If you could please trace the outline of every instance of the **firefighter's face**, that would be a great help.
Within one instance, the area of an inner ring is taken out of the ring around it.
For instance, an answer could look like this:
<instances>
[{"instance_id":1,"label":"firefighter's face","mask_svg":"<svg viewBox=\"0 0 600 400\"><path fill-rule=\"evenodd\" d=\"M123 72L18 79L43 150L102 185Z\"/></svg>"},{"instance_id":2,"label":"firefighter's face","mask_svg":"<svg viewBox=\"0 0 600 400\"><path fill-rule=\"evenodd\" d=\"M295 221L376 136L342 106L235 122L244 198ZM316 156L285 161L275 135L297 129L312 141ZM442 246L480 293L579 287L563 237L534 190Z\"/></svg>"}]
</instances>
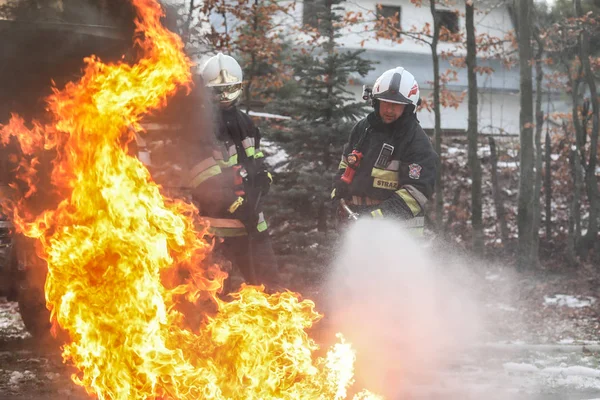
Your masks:
<instances>
[{"instance_id":1,"label":"firefighter's face","mask_svg":"<svg viewBox=\"0 0 600 400\"><path fill-rule=\"evenodd\" d=\"M384 123L388 124L393 122L401 116L404 111L406 104L399 104L382 101L380 101L379 109L379 113Z\"/></svg>"}]
</instances>

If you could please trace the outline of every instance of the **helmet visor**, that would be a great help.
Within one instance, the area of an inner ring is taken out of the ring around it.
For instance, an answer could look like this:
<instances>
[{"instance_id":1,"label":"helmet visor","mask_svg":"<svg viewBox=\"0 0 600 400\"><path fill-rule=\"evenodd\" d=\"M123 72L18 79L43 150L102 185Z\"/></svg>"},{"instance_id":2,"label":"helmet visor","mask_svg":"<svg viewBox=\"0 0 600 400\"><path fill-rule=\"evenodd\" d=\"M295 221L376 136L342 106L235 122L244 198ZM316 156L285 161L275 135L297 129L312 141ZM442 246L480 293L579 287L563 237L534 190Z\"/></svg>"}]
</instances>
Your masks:
<instances>
[{"instance_id":1,"label":"helmet visor","mask_svg":"<svg viewBox=\"0 0 600 400\"><path fill-rule=\"evenodd\" d=\"M212 86L211 89L220 102L229 102L235 100L241 94L242 88L242 83L237 83L235 84L219 86Z\"/></svg>"}]
</instances>

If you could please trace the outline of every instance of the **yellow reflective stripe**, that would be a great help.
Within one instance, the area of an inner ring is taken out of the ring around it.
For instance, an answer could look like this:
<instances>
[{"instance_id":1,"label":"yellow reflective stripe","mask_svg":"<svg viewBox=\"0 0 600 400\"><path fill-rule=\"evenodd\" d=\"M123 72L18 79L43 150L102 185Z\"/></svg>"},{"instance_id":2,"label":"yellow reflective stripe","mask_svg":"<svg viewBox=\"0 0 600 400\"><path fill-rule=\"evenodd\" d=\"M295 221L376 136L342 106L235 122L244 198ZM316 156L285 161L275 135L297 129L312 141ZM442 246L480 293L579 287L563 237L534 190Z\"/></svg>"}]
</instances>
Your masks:
<instances>
[{"instance_id":1,"label":"yellow reflective stripe","mask_svg":"<svg viewBox=\"0 0 600 400\"><path fill-rule=\"evenodd\" d=\"M195 176L190 182L190 187L194 188L198 186L205 181L211 177L219 174L222 172L221 168L217 165L215 165Z\"/></svg>"},{"instance_id":2,"label":"yellow reflective stripe","mask_svg":"<svg viewBox=\"0 0 600 400\"><path fill-rule=\"evenodd\" d=\"M382 209L377 209L373 211L372 210L371 214L373 218L383 218L383 214L381 210Z\"/></svg>"},{"instance_id":3,"label":"yellow reflective stripe","mask_svg":"<svg viewBox=\"0 0 600 400\"><path fill-rule=\"evenodd\" d=\"M385 170L377 168L373 168L372 171L371 175L372 177L381 179L389 181L397 181L398 179L398 172L396 171Z\"/></svg>"},{"instance_id":4,"label":"yellow reflective stripe","mask_svg":"<svg viewBox=\"0 0 600 400\"><path fill-rule=\"evenodd\" d=\"M348 164L343 160L339 163L338 169L346 169L348 166Z\"/></svg>"},{"instance_id":5,"label":"yellow reflective stripe","mask_svg":"<svg viewBox=\"0 0 600 400\"><path fill-rule=\"evenodd\" d=\"M331 195L331 199L333 199L335 196L336 191L335 188L332 190L330 197Z\"/></svg>"},{"instance_id":6,"label":"yellow reflective stripe","mask_svg":"<svg viewBox=\"0 0 600 400\"><path fill-rule=\"evenodd\" d=\"M214 218L206 217L201 218L208 224L208 232L216 236L223 237L230 237L241 236L248 235L244 225L240 220L236 219Z\"/></svg>"},{"instance_id":7,"label":"yellow reflective stripe","mask_svg":"<svg viewBox=\"0 0 600 400\"><path fill-rule=\"evenodd\" d=\"M229 213L233 214L243 203L244 202L244 198L240 196L238 196L238 198L232 203L228 209Z\"/></svg>"},{"instance_id":8,"label":"yellow reflective stripe","mask_svg":"<svg viewBox=\"0 0 600 400\"><path fill-rule=\"evenodd\" d=\"M266 221L261 221L257 226L257 230L258 232L262 232L266 230L268 227Z\"/></svg>"},{"instance_id":9,"label":"yellow reflective stripe","mask_svg":"<svg viewBox=\"0 0 600 400\"><path fill-rule=\"evenodd\" d=\"M245 152L248 157L253 157L255 153L255 149L254 146L249 147L245 148Z\"/></svg>"},{"instance_id":10,"label":"yellow reflective stripe","mask_svg":"<svg viewBox=\"0 0 600 400\"><path fill-rule=\"evenodd\" d=\"M424 228L422 227L418 228L408 228L407 231L408 232L410 236L417 237L425 236L424 235Z\"/></svg>"},{"instance_id":11,"label":"yellow reflective stripe","mask_svg":"<svg viewBox=\"0 0 600 400\"><path fill-rule=\"evenodd\" d=\"M269 183L272 184L273 182L273 178L271 173L269 172L267 172L267 176L269 180Z\"/></svg>"},{"instance_id":12,"label":"yellow reflective stripe","mask_svg":"<svg viewBox=\"0 0 600 400\"><path fill-rule=\"evenodd\" d=\"M264 153L261 151L260 151L256 153L254 157L257 159L262 158L264 158Z\"/></svg>"},{"instance_id":13,"label":"yellow reflective stripe","mask_svg":"<svg viewBox=\"0 0 600 400\"><path fill-rule=\"evenodd\" d=\"M232 156L226 161L222 160L217 160L218 166L219 164L222 168L226 168L231 167L237 164L238 162L238 155L236 154Z\"/></svg>"},{"instance_id":14,"label":"yellow reflective stripe","mask_svg":"<svg viewBox=\"0 0 600 400\"><path fill-rule=\"evenodd\" d=\"M258 216L259 217L258 219L257 230L258 232L262 232L266 230L267 229L267 225L266 221L264 217L264 213L262 212L260 212Z\"/></svg>"},{"instance_id":15,"label":"yellow reflective stripe","mask_svg":"<svg viewBox=\"0 0 600 400\"><path fill-rule=\"evenodd\" d=\"M191 168L190 175L191 177L195 177L197 175L213 166L217 165L217 162L214 157L210 157L208 158L203 160L198 163Z\"/></svg>"},{"instance_id":16,"label":"yellow reflective stripe","mask_svg":"<svg viewBox=\"0 0 600 400\"><path fill-rule=\"evenodd\" d=\"M422 210L420 205L419 204L415 199L406 189L403 188L398 190L395 193L403 199L404 201L408 206L413 214L413 216L420 214Z\"/></svg>"},{"instance_id":17,"label":"yellow reflective stripe","mask_svg":"<svg viewBox=\"0 0 600 400\"><path fill-rule=\"evenodd\" d=\"M247 234L246 230L245 229L237 228L227 228L213 227L209 227L208 230L209 233L215 236L222 237L233 237L246 236Z\"/></svg>"}]
</instances>

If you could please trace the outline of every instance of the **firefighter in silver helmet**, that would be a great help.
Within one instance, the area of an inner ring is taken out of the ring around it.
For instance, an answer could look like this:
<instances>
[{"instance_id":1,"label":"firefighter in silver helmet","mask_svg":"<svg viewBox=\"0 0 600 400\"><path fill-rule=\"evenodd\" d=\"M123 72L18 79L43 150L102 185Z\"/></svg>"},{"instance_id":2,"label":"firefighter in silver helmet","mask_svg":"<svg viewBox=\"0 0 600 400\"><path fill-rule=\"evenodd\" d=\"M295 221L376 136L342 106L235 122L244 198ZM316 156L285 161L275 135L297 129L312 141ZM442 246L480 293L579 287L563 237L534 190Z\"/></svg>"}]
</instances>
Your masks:
<instances>
[{"instance_id":1,"label":"firefighter in silver helmet","mask_svg":"<svg viewBox=\"0 0 600 400\"><path fill-rule=\"evenodd\" d=\"M260 148L261 133L247 114L239 110L237 103L242 92L243 75L241 67L233 57L219 53L206 61L200 68L200 84L207 88L207 96L212 99L213 129L210 144L210 151L198 159L190 173L189 187L202 216L208 218L210 231L222 240L217 243L217 248L242 274L247 284L264 284L271 290L277 285L277 267L263 212L261 208L262 201L269 191L272 179L264 161L264 155Z\"/></svg>"},{"instance_id":2,"label":"firefighter in silver helmet","mask_svg":"<svg viewBox=\"0 0 600 400\"><path fill-rule=\"evenodd\" d=\"M433 149L430 140L421 127L416 116L416 109L420 102L419 93L419 86L414 76L402 67L397 67L386 71L376 80L371 92L367 96L371 98L374 111L355 125L343 150L342 157L335 180L332 198L339 202L342 198L358 215L366 215L376 218L393 218L401 220L418 234L422 233L424 224L424 206L433 193L438 165L438 156Z\"/></svg>"}]
</instances>

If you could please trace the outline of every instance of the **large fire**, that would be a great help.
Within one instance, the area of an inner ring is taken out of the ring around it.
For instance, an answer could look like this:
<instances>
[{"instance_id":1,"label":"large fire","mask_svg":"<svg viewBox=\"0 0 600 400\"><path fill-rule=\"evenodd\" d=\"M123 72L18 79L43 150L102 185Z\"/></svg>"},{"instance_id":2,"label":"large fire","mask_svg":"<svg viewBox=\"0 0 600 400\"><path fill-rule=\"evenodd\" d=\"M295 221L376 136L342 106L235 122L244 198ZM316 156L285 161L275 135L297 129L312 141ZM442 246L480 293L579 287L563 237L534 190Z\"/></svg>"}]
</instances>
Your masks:
<instances>
[{"instance_id":1,"label":"large fire","mask_svg":"<svg viewBox=\"0 0 600 400\"><path fill-rule=\"evenodd\" d=\"M354 353L342 337L323 358L313 355L318 347L305 331L320 318L312 302L290 292L268 295L259 288L245 287L228 303L215 296L226 275L215 266L207 265L206 258L212 247L203 238L206 233L197 223L199 219L194 206L164 197L141 162L127 153L126 143L144 115L163 106L170 95L191 80L189 59L185 56L180 38L163 28L159 21L163 11L155 0L133 0L138 16L136 42L143 56L133 66L123 63L105 64L95 57L87 58L82 79L54 92L48 99L49 124L34 123L31 129L16 115L0 131L4 144L12 137L18 138L24 154L32 155L19 177L30 185L28 195L35 190L32 177L36 164L35 154L43 149L56 152L51 182L62 200L55 209L33 216L20 204L14 208L15 223L24 234L38 240L48 267L46 298L54 319L71 339L64 347L64 360L79 368L72 380L100 399L135 399L158 398L193 399L344 399L353 380ZM175 307L179 298L195 301L208 299L217 311L196 331L185 326L183 314ZM187 272L185 279L177 284L165 284L166 278L183 269ZM378 398L367 391L354 395L356 399Z\"/></svg>"}]
</instances>

